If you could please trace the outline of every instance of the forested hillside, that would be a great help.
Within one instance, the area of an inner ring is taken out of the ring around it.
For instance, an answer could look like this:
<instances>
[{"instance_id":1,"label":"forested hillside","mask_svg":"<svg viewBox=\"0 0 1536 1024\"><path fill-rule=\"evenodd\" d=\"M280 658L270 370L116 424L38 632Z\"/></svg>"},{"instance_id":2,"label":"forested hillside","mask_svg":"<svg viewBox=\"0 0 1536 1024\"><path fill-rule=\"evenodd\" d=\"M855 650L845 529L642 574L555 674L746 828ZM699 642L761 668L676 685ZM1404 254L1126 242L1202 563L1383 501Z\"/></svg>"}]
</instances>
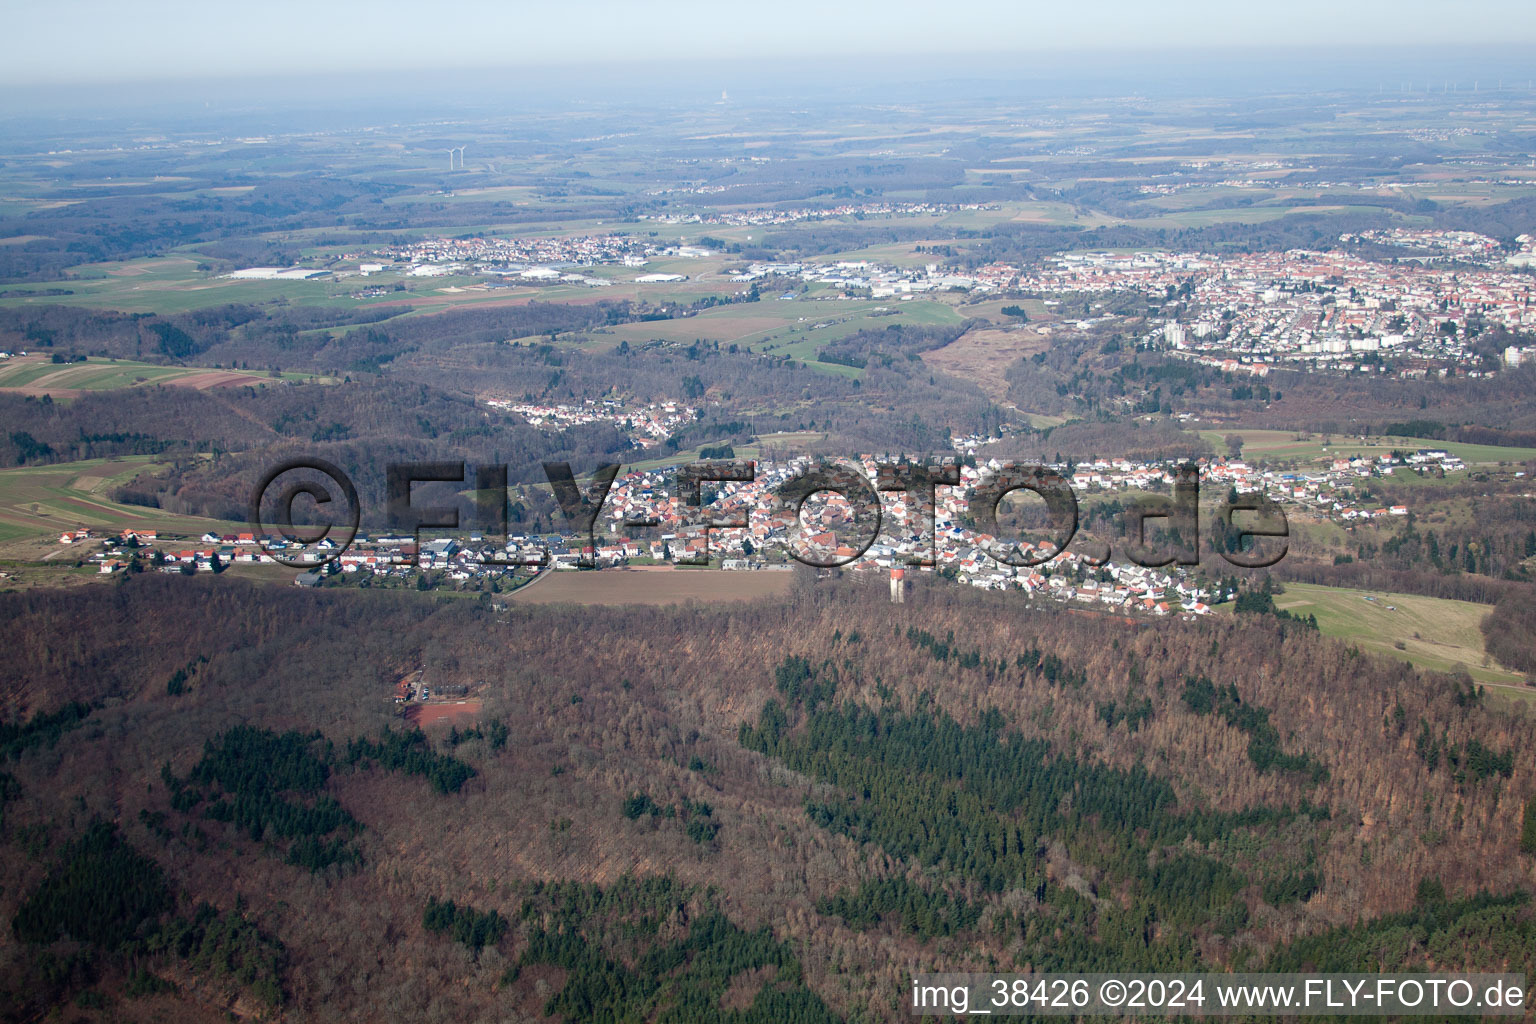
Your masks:
<instances>
[{"instance_id":1,"label":"forested hillside","mask_svg":"<svg viewBox=\"0 0 1536 1024\"><path fill-rule=\"evenodd\" d=\"M1531 968L1535 754L1525 716L1491 707L1472 682L1357 653L1300 625L1268 618L1146 623L1027 606L1020 597L925 587L893 606L882 589L806 576L788 598L726 607L541 608L400 594L309 592L146 576L109 587L0 596L5 797L0 909L16 936L0 963L8 998L39 1009L53 1000L157 1000L195 1018L234 1004L248 1014L416 1019L713 1020L893 1019L913 969L1249 968ZM437 686L469 685L486 701L474 721L416 731L395 719L394 680L418 669ZM147 897L79 914L77 886L153 877Z\"/></svg>"}]
</instances>

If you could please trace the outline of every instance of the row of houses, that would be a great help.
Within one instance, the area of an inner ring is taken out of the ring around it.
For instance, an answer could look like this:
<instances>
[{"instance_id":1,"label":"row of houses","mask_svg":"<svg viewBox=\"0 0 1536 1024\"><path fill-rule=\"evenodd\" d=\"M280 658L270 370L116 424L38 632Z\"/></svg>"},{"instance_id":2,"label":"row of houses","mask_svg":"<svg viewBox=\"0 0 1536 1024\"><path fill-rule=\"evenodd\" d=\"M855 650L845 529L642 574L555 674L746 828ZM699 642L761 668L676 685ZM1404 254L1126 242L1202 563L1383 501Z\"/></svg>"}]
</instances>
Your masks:
<instances>
[{"instance_id":1,"label":"row of houses","mask_svg":"<svg viewBox=\"0 0 1536 1024\"><path fill-rule=\"evenodd\" d=\"M1018 551L1043 558L1040 566L1018 567L1003 564L985 552L998 539L976 530L969 510L978 484L1004 466L998 459L950 460L959 485L939 488L930 510L911 506L900 491L882 495L883 524L878 536L861 540L852 504L835 492L798 510L775 506L775 491L812 467L809 458L756 462L754 480L706 482L702 507L689 507L676 492L675 469L634 470L616 479L603 506L596 543L587 547L568 535L437 538L419 544L410 536L362 535L334 560L334 571L407 578L426 568L455 581L504 576L521 564L539 562L556 571L584 565L616 566L638 561L715 562L735 571L790 565L790 542L806 545L825 560L846 561L852 571L888 571L926 560L963 583L987 589L1014 589L1056 600L1157 614L1201 614L1223 599L1198 572L1181 568L1157 571L1129 563L1084 561L1075 550L1057 551L1047 543L1017 542ZM1462 470L1466 464L1445 449L1426 448L1406 453L1339 457L1314 470L1261 470L1238 458L1200 459L1201 482L1241 493L1263 493L1283 506L1300 506L1346 523L1407 514L1405 506L1370 507L1354 498L1361 482L1399 472ZM1175 481L1178 463L1112 458L1057 467L1080 495L1103 491L1166 491ZM201 547L157 547L169 571L210 571L220 565L275 561L251 532L203 535ZM106 573L119 570L118 542L155 543L155 532L126 530L96 557ZM863 455L849 465L873 481L881 464L900 461L898 456ZM329 538L315 547L312 557L317 567L338 550ZM93 537L89 528L69 532L74 544ZM702 528L705 520L742 525ZM284 544L268 545L281 555Z\"/></svg>"}]
</instances>

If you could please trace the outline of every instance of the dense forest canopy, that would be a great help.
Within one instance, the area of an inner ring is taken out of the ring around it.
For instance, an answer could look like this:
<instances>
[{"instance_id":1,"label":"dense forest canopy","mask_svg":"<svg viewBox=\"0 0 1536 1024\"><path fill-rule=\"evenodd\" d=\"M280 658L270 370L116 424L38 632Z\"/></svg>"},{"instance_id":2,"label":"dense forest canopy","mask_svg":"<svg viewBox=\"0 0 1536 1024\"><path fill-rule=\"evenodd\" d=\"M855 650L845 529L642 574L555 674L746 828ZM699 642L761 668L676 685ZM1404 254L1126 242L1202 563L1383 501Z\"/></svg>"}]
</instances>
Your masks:
<instances>
[{"instance_id":1,"label":"dense forest canopy","mask_svg":"<svg viewBox=\"0 0 1536 1024\"><path fill-rule=\"evenodd\" d=\"M121 839L81 838L82 871L161 871L180 905L240 899L244 920L287 950L274 964L283 1005L427 1006L420 971L378 980L371 995L342 994L326 980L374 955L358 935L383 931L435 969L482 978L453 999L462 1012L499 1005L548 962L573 971L543 996L569 1008L596 998L596 973L635 969L620 949L568 945L571 934L602 935L609 899L571 889L568 923L552 926L539 896L473 866L490 843L543 883L565 885L582 864L643 877L652 858L666 858L680 886L715 886L718 910L689 910L646 955L689 961L701 991L724 992L737 973L775 964L841 1015L906 972L912 956L935 968L978 968L991 957L1022 968L1263 966L1329 954L1369 969L1423 966L1429 949L1456 948L1466 966L1518 969L1528 949L1526 822L1533 766L1524 721L1489 706L1471 683L1352 652L1304 627L1268 618L1140 625L931 586L892 606L881 588L808 579L787 599L723 608L540 609L386 594L280 592L235 582L152 577L113 587L1 596L6 717L11 736L47 735L15 746L4 825L12 843L88 835L67 807L121 820ZM73 926L106 939L176 927L164 902L111 913L123 925L72 924L47 859L6 862L5 908L37 942ZM402 733L391 722L387 678L422 664L437 685L495 683L474 731ZM1424 935L1377 961L1354 953L1401 917ZM786 981L753 997L812 999ZM733 960L737 930L766 946ZM111 753L125 728L137 737L131 759ZM1444 893L1432 920L1414 890ZM152 953L145 966L161 978L176 964ZM549 638L582 636L581 654ZM191 685L166 685L191 663ZM67 622L73 643L47 642Z\"/></svg>"}]
</instances>

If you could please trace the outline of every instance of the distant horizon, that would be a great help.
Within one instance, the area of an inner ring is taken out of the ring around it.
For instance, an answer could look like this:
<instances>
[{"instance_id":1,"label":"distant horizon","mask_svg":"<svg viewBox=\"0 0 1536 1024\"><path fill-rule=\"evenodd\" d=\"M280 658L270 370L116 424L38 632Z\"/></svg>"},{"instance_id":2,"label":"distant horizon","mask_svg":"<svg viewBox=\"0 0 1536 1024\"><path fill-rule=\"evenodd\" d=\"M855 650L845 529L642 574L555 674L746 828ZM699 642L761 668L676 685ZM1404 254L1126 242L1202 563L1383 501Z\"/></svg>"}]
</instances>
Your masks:
<instances>
[{"instance_id":1,"label":"distant horizon","mask_svg":"<svg viewBox=\"0 0 1536 1024\"><path fill-rule=\"evenodd\" d=\"M1174 0L1158 5L1102 0L1090 10L1022 0L979 0L944 17L916 0L857 1L841 5L783 0L770 11L731 10L697 0L646 5L600 0L569 8L470 0L438 15L401 0L341 0L326 4L273 0L252 14L170 0L151 0L129 7L100 0L75 0L66 10L26 4L9 11L7 39L0 43L0 81L9 86L113 84L312 74L411 73L458 67L509 71L604 66L641 58L647 61L843 61L900 56L954 57L988 53L1031 59L1088 54L1112 56L1286 48L1343 48L1354 52L1403 47L1536 47L1536 18L1529 5L1511 0L1470 0L1452 9L1423 0L1292 1L1281 14L1210 0Z\"/></svg>"},{"instance_id":2,"label":"distant horizon","mask_svg":"<svg viewBox=\"0 0 1536 1024\"><path fill-rule=\"evenodd\" d=\"M275 112L275 108L356 110L360 108L440 109L445 116L514 102L521 109L557 109L577 102L623 107L652 103L687 106L718 100L722 92L743 105L819 100L855 103L909 102L919 97L981 99L999 91L1017 99L1209 96L1236 99L1291 92L1333 92L1436 93L1454 83L1458 95L1474 87L1490 94L1501 82L1511 94L1529 90L1536 75L1528 46L1506 42L1459 46L1393 45L1230 45L1012 53L1001 51L865 54L830 62L817 57L666 60L637 56L622 60L566 60L514 68L505 65L261 73L238 69L219 75L106 80L11 82L0 95L0 115L10 120L152 107L184 112Z\"/></svg>"}]
</instances>

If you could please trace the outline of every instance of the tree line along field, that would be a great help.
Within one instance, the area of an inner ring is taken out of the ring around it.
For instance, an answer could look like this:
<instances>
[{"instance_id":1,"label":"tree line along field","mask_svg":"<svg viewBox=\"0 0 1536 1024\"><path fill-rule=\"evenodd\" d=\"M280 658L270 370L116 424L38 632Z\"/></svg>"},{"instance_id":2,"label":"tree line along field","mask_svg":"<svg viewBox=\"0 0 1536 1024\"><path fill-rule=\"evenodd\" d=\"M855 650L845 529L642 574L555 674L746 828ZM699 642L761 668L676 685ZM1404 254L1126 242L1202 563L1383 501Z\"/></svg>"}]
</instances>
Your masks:
<instances>
[{"instance_id":1,"label":"tree line along field","mask_svg":"<svg viewBox=\"0 0 1536 1024\"><path fill-rule=\"evenodd\" d=\"M970 312L939 300L878 300L836 301L816 298L816 291L801 296L796 289L784 288L796 297L782 300L779 289L768 287L758 302L725 306L669 321L638 322L605 329L594 335L610 346L624 341L632 346L657 339L682 344L699 340L738 345L758 353L794 359L805 363L809 368L854 377L860 376L860 368L819 361L818 355L823 346L861 330L881 330L890 325L943 326L959 324Z\"/></svg>"},{"instance_id":2,"label":"tree line along field","mask_svg":"<svg viewBox=\"0 0 1536 1024\"><path fill-rule=\"evenodd\" d=\"M828 433L817 431L782 431L755 435L750 443L731 446L736 458L753 459L761 457L766 450L781 455L785 453L798 454L825 444L829 439ZM716 446L707 444L680 450L673 454L645 459L626 460L621 463L624 472L640 472L682 465L700 459L700 448ZM547 481L533 484L534 489L548 491Z\"/></svg>"},{"instance_id":3,"label":"tree line along field","mask_svg":"<svg viewBox=\"0 0 1536 1024\"><path fill-rule=\"evenodd\" d=\"M1489 465L1526 462L1536 458L1536 448L1492 445L1399 436L1361 436L1345 434L1324 435L1320 433L1235 427L1225 430L1201 430L1199 434L1219 451L1225 451L1225 437L1233 435L1243 438L1242 455L1247 460L1315 463L1354 456L1375 457L1398 452L1412 452L1424 448L1443 450L1471 465ZM1394 478L1400 481L1412 474L1403 474Z\"/></svg>"},{"instance_id":4,"label":"tree line along field","mask_svg":"<svg viewBox=\"0 0 1536 1024\"><path fill-rule=\"evenodd\" d=\"M1397 657L1431 671L1448 672L1464 669L1478 682L1499 686L1504 693L1536 700L1536 692L1526 688L1521 674L1504 668L1489 659L1480 625L1492 609L1489 605L1409 594L1375 592L1288 581L1284 593L1275 599L1276 607L1299 617L1314 616L1323 635L1345 640L1371 652Z\"/></svg>"}]
</instances>

